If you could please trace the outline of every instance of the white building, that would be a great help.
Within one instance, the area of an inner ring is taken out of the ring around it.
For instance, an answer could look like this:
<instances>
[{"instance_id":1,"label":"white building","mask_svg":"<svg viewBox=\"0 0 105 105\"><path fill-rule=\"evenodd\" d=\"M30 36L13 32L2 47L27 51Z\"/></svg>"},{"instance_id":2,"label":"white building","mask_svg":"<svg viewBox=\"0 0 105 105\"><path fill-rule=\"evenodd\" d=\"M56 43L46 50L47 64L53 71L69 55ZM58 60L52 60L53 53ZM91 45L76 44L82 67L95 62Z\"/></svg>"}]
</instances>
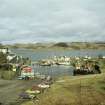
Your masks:
<instances>
[{"instance_id":1,"label":"white building","mask_svg":"<svg viewBox=\"0 0 105 105\"><path fill-rule=\"evenodd\" d=\"M16 55L14 54L10 54L7 56L7 60L10 61L16 57Z\"/></svg>"},{"instance_id":2,"label":"white building","mask_svg":"<svg viewBox=\"0 0 105 105\"><path fill-rule=\"evenodd\" d=\"M9 48L1 48L0 51L1 52L4 54L10 53L11 51L7 49Z\"/></svg>"},{"instance_id":3,"label":"white building","mask_svg":"<svg viewBox=\"0 0 105 105\"><path fill-rule=\"evenodd\" d=\"M101 57L104 59L105 59L105 56Z\"/></svg>"}]
</instances>

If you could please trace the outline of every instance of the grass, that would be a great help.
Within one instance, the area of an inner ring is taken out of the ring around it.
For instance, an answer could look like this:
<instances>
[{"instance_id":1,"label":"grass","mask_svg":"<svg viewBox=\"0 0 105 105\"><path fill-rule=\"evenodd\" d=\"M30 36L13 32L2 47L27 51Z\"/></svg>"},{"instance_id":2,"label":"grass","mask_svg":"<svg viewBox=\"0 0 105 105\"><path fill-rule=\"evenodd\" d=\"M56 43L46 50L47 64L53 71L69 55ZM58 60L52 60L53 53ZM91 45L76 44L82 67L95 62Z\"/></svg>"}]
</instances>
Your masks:
<instances>
[{"instance_id":1,"label":"grass","mask_svg":"<svg viewBox=\"0 0 105 105\"><path fill-rule=\"evenodd\" d=\"M58 79L51 87L51 88L44 92L43 94L39 95L39 101L37 102L30 101L22 104L23 105L105 105L105 99L104 101L105 97L105 74L100 74L95 75L82 76L72 77L63 77Z\"/></svg>"},{"instance_id":2,"label":"grass","mask_svg":"<svg viewBox=\"0 0 105 105\"><path fill-rule=\"evenodd\" d=\"M7 80L11 80L15 78L16 74L14 71L10 71L0 70L0 78Z\"/></svg>"}]
</instances>

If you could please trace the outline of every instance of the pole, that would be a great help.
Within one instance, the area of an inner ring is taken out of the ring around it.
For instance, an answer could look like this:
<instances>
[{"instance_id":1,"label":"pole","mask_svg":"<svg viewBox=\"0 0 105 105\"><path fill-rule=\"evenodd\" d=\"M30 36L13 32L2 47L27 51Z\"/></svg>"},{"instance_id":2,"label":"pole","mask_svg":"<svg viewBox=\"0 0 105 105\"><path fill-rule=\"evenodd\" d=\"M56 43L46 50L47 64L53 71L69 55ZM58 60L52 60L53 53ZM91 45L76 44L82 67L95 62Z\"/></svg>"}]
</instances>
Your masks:
<instances>
[{"instance_id":1,"label":"pole","mask_svg":"<svg viewBox=\"0 0 105 105\"><path fill-rule=\"evenodd\" d=\"M35 79L35 64L33 64L34 74L34 81Z\"/></svg>"}]
</instances>

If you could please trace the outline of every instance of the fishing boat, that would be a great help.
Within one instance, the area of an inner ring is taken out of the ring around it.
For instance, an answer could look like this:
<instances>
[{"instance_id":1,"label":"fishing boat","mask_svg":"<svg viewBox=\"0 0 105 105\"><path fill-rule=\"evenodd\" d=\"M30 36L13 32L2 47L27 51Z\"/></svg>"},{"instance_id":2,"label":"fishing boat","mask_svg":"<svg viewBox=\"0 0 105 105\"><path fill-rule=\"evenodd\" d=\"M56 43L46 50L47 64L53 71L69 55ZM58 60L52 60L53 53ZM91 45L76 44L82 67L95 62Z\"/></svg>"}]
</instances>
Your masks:
<instances>
[{"instance_id":1,"label":"fishing boat","mask_svg":"<svg viewBox=\"0 0 105 105\"><path fill-rule=\"evenodd\" d=\"M74 76L77 75L82 75L95 74L100 74L101 72L100 67L98 65L94 65L94 67L86 67L88 68L79 67L75 69L74 70L73 72Z\"/></svg>"},{"instance_id":2,"label":"fishing boat","mask_svg":"<svg viewBox=\"0 0 105 105\"><path fill-rule=\"evenodd\" d=\"M76 68L73 72L74 77L76 75L86 75L91 74L95 74L93 70L92 71L86 70L76 70Z\"/></svg>"}]
</instances>

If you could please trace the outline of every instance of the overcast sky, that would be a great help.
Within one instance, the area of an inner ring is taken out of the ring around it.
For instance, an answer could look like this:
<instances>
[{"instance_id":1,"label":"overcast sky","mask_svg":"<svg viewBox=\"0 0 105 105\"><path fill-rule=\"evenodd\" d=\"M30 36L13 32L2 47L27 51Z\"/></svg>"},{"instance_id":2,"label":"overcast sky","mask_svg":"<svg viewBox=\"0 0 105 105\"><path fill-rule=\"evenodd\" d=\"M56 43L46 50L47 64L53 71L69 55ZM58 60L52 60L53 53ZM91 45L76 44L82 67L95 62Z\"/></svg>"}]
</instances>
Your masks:
<instances>
[{"instance_id":1,"label":"overcast sky","mask_svg":"<svg viewBox=\"0 0 105 105\"><path fill-rule=\"evenodd\" d=\"M70 41L104 41L105 39L105 0L0 0L0 42L5 43L16 43L29 42L27 43L36 42L44 42L63 41L61 42Z\"/></svg>"}]
</instances>

